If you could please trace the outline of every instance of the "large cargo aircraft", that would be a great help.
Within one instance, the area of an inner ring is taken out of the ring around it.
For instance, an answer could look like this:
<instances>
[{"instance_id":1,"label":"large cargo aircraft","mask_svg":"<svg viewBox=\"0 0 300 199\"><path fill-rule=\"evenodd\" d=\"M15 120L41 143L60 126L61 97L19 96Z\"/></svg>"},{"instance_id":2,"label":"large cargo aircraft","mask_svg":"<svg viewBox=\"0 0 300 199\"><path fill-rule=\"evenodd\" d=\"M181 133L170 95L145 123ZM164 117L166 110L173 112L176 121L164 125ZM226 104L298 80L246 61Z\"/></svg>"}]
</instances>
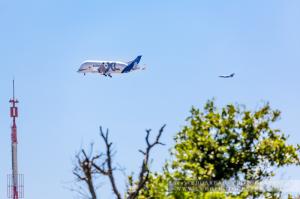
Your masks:
<instances>
[{"instance_id":1,"label":"large cargo aircraft","mask_svg":"<svg viewBox=\"0 0 300 199\"><path fill-rule=\"evenodd\" d=\"M143 70L146 68L142 68L138 65L140 61L142 56L140 55L133 60L129 62L111 61L96 61L88 60L83 62L77 72L82 73L85 75L87 73L97 73L105 76L112 77L111 73L112 74L119 73L126 73L137 70Z\"/></svg>"}]
</instances>

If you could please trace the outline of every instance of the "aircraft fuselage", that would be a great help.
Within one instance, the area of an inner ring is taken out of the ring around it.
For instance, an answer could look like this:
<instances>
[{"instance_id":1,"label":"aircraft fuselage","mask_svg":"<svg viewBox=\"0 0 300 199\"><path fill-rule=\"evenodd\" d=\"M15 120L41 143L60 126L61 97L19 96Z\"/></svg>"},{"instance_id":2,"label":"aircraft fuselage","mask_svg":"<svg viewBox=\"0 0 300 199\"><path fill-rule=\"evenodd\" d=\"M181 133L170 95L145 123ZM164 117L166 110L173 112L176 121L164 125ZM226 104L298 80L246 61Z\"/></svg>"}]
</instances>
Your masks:
<instances>
[{"instance_id":1,"label":"aircraft fuselage","mask_svg":"<svg viewBox=\"0 0 300 199\"><path fill-rule=\"evenodd\" d=\"M141 56L138 56L136 59L127 63L126 62L114 61L96 61L88 60L82 63L78 71L80 73L85 73L83 74L90 73L97 73L107 76L105 75L111 76L111 74L118 73L125 73L133 71L139 69L138 64L141 58Z\"/></svg>"}]
</instances>

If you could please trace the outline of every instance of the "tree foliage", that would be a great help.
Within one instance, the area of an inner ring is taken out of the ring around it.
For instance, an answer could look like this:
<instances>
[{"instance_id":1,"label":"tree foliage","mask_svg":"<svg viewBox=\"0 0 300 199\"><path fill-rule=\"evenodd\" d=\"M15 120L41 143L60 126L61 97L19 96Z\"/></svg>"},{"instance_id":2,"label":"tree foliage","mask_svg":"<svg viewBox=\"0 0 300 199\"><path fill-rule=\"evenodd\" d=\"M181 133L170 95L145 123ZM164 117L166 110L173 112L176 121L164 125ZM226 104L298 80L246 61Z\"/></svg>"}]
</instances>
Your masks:
<instances>
[{"instance_id":1,"label":"tree foliage","mask_svg":"<svg viewBox=\"0 0 300 199\"><path fill-rule=\"evenodd\" d=\"M172 167L175 171L175 176L180 178L181 176L194 178L204 180L226 180L232 178L259 181L272 176L275 173L269 168L276 167L280 167L293 164L299 164L299 158L298 154L300 147L287 144L287 136L279 129L273 128L272 124L278 120L281 112L277 110L272 110L268 104L255 111L246 110L240 106L228 105L219 111L216 107L213 101L208 101L205 106L203 112L193 107L191 111L191 116L186 119L190 124L186 126L175 136L175 147L173 151L175 159L172 163Z\"/></svg>"},{"instance_id":2,"label":"tree foliage","mask_svg":"<svg viewBox=\"0 0 300 199\"><path fill-rule=\"evenodd\" d=\"M274 169L289 165L299 165L299 155L300 149L299 145L295 146L287 143L287 136L279 129L275 128L274 124L280 117L280 111L276 110L272 110L268 103L257 110L251 111L240 105L228 105L219 110L215 105L214 101L208 101L205 105L203 111L194 107L191 110L191 114L187 119L188 124L175 136L175 146L171 149L172 161L168 161L164 169L162 174L154 173L151 177L141 197L171 198L225 198L224 192L195 191L191 191L184 189L173 189L168 191L171 182L190 181L214 181L223 182L227 180L238 180L241 182L252 181L259 182L274 176ZM242 198L246 198L250 195L256 197L262 194L268 195L268 190L262 191L255 188L251 189L244 187L238 195L226 195L226 198L235 197Z\"/></svg>"}]
</instances>

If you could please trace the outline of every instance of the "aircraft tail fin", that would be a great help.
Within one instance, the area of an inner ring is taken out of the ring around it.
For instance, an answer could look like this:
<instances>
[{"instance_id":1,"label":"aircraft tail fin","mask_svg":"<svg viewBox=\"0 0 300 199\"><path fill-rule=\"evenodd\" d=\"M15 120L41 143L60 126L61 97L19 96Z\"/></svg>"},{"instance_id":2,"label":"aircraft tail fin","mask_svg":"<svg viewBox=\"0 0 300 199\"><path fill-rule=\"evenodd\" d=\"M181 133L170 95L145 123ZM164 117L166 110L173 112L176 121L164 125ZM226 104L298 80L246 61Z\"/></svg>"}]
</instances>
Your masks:
<instances>
[{"instance_id":1,"label":"aircraft tail fin","mask_svg":"<svg viewBox=\"0 0 300 199\"><path fill-rule=\"evenodd\" d=\"M123 70L122 73L126 73L131 71L132 70L134 66L138 65L141 59L142 55L137 56L133 61L132 61L128 63L128 67L127 65Z\"/></svg>"}]
</instances>

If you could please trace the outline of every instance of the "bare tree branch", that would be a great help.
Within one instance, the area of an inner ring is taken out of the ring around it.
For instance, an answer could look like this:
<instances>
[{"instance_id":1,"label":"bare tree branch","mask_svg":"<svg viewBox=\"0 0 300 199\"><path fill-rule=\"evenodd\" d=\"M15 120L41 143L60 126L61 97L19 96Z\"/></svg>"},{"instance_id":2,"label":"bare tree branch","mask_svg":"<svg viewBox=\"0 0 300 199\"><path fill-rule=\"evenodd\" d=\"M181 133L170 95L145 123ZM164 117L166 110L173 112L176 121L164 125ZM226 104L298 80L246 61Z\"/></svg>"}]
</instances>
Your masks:
<instances>
[{"instance_id":1,"label":"bare tree branch","mask_svg":"<svg viewBox=\"0 0 300 199\"><path fill-rule=\"evenodd\" d=\"M104 134L101 126L100 127L100 134L105 144L106 148L106 159L104 163L103 162L102 167L97 166L99 165L93 164L93 166L100 174L108 176L109 179L114 193L116 195L117 199L122 199L121 195L116 185L116 181L115 180L113 171L115 170L112 165L112 155L113 157L111 146L112 148L112 142L109 142L108 136L109 132L107 128L106 133L107 134ZM106 170L105 168L106 166Z\"/></svg>"},{"instance_id":2,"label":"bare tree branch","mask_svg":"<svg viewBox=\"0 0 300 199\"><path fill-rule=\"evenodd\" d=\"M88 187L89 192L93 199L97 199L96 190L93 180L95 179L95 175L98 174L108 177L112 188L113 192L117 199L122 199L121 195L116 184L116 181L114 176L114 172L116 169L113 165L112 160L115 152L112 148L112 142L109 141L109 133L108 128L104 134L102 127L100 125L100 135L104 142L106 150L107 151L103 154L96 155L92 157L93 151L93 144L91 144L91 148L89 157L83 148L80 153L76 155L77 162L73 170L73 174L75 175L77 180L85 182ZM150 138L151 129L146 130L146 134L145 138L146 146L145 150L138 150L144 156L141 167L138 177L138 181L136 187L132 190L127 191L128 195L127 199L136 199L141 191L145 186L149 178L149 174L150 172L149 167L149 163L150 153L153 147L157 145L164 145L160 140L163 131L166 125L163 125L160 129L154 141L151 143Z\"/></svg>"},{"instance_id":3,"label":"bare tree branch","mask_svg":"<svg viewBox=\"0 0 300 199\"><path fill-rule=\"evenodd\" d=\"M75 192L77 194L76 198L86 199L91 197L86 193L85 192L81 186L76 186L78 187L64 187L67 189L71 191L71 192Z\"/></svg>"},{"instance_id":4,"label":"bare tree branch","mask_svg":"<svg viewBox=\"0 0 300 199\"><path fill-rule=\"evenodd\" d=\"M163 131L166 125L164 125L160 128L159 132L156 137L155 141L152 143L151 144L149 138L151 131L151 129L146 130L146 135L145 139L147 146L145 150L146 151L140 150L139 150L144 156L144 157L139 175L138 183L136 187L133 191L129 193L128 198L129 199L134 199L138 197L139 193L145 186L149 178L149 172L150 174L149 166L149 162L150 152L152 148L156 145L164 145L164 144L160 142L160 139Z\"/></svg>"},{"instance_id":5,"label":"bare tree branch","mask_svg":"<svg viewBox=\"0 0 300 199\"><path fill-rule=\"evenodd\" d=\"M93 168L92 166L96 160L100 158L102 156L101 154L93 157L94 158L90 158L86 153L85 150L82 149L80 153L76 155L77 163L75 166L74 170L73 168L73 173L76 177L78 181L84 181L86 184L91 195L92 199L97 199L97 197L93 180L94 180L94 174L96 173ZM93 145L90 146L93 147Z\"/></svg>"}]
</instances>

